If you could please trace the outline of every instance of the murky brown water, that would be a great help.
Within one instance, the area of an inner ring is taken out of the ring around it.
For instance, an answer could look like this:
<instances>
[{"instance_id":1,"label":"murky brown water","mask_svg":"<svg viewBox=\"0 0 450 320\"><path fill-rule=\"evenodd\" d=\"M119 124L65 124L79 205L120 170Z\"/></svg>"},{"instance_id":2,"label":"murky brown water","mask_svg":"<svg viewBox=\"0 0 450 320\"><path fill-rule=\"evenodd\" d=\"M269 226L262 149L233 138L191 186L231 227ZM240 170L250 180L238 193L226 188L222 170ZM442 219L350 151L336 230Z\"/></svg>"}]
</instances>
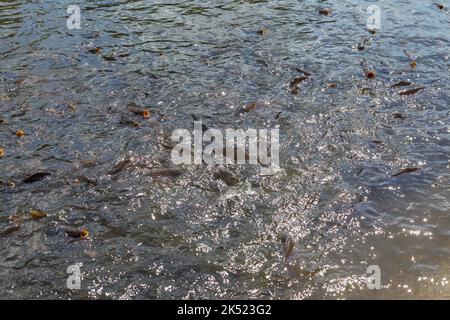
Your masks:
<instances>
[{"instance_id":1,"label":"murky brown water","mask_svg":"<svg viewBox=\"0 0 450 320\"><path fill-rule=\"evenodd\" d=\"M77 1L82 13L82 30L67 30L65 9L73 1L10 1L0 1L0 118L0 148L5 150L0 162L0 298L128 298L132 299L201 298L268 298L272 299L327 298L450 298L450 118L449 114L450 46L448 9L440 10L430 1L381 2L381 30L372 36L366 29L367 8L373 1ZM272 177L261 177L256 166L228 166L241 181L231 186L215 178L218 167L190 166L180 177L152 177L151 169L172 166L167 141L174 128L192 128L192 113L214 128L280 128L282 172ZM79 292L66 289L67 266L82 263L83 278ZM380 266L382 289L367 290L367 266ZM148 121L128 113L125 106L132 102L150 109L152 116ZM72 239L61 228L67 225L86 228L90 234L89 240ZM289 82L300 75L299 68L313 75L300 84L298 94L290 93ZM235 109L254 100L265 106L243 116L236 116ZM128 157L135 164L114 175L108 174L115 164ZM285 260L281 235L290 235L294 248ZM42 171L52 174L31 184L21 182L28 175ZM366 79L360 65L362 59L378 76L374 79ZM43 210L48 217L32 220L29 209ZM426 87L414 95L397 95L408 88ZM333 8L329 17L316 13L324 5ZM140 123L138 130L123 121L124 116ZM413 83L408 87L390 87L402 80ZM420 170L392 177L406 167ZM103 48L99 55L88 51L95 47ZM20 139L13 133L20 129L26 132ZM269 30L264 36L256 32L262 28ZM418 63L414 69L409 64L414 57Z\"/></svg>"}]
</instances>

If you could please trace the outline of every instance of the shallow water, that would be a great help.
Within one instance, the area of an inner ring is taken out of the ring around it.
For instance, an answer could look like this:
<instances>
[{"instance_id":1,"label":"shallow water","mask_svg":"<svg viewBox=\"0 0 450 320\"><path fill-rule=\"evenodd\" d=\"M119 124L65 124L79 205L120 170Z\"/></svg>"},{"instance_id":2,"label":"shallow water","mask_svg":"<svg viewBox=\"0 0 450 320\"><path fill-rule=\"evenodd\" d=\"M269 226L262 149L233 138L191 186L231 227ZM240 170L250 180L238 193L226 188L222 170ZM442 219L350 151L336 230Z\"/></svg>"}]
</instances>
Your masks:
<instances>
[{"instance_id":1,"label":"shallow water","mask_svg":"<svg viewBox=\"0 0 450 320\"><path fill-rule=\"evenodd\" d=\"M82 30L69 30L66 26L66 7L74 1L9 1L0 1L0 110L4 123L0 124L0 147L6 151L0 162L0 298L74 298L113 299L219 298L320 299L351 298L450 298L450 130L449 101L450 59L449 12L436 8L432 1L373 2L369 1L80 1ZM257 166L228 166L241 182L231 186L213 177L218 167L190 166L181 177L152 177L149 168L173 167L165 142L175 128L192 128L192 113L214 128L280 128L281 173L271 177L260 176ZM381 7L381 29L374 36L366 30L367 7L375 3ZM81 291L66 289L67 266L82 263ZM366 269L372 264L380 267L382 289L368 290ZM71 239L60 228L64 225L83 227L90 231L89 240ZM152 115L148 121L128 114L126 105L132 102L150 108ZM300 75L299 67L313 75L300 85L298 95L288 91L291 79ZM408 87L390 88L403 79L425 89L413 95L397 95ZM235 115L236 108L254 100L265 106L243 116ZM295 246L290 256L285 260L280 234L289 234ZM128 157L135 164L114 175L108 174L113 165ZM29 185L20 180L40 170L52 175ZM365 79L360 63L362 59L378 74L375 79ZM120 122L123 114L142 124L138 130ZM28 215L30 208L44 211L49 215L37 221ZM420 170L393 177L400 169L417 166ZM319 15L318 9L325 6L333 8L332 16ZM418 61L413 69L404 49ZM101 54L90 54L89 48L102 47ZM13 133L20 128L27 134L19 139ZM265 36L256 32L262 28L269 29ZM358 50L358 43L365 43L363 50Z\"/></svg>"}]
</instances>

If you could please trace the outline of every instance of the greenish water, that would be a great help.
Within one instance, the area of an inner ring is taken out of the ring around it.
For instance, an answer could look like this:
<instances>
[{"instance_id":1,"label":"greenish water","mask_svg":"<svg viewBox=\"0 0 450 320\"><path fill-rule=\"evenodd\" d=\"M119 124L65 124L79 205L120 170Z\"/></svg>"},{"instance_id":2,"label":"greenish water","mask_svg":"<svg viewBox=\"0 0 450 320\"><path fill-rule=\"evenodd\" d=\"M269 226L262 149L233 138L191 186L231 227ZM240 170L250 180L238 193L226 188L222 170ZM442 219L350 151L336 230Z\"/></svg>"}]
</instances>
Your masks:
<instances>
[{"instance_id":1,"label":"greenish water","mask_svg":"<svg viewBox=\"0 0 450 320\"><path fill-rule=\"evenodd\" d=\"M431 1L129 1L76 1L81 10L81 30L68 30L66 9L73 1L10 1L0 1L0 118L0 147L6 152L0 160L0 298L184 299L209 298L328 299L376 298L450 298L450 142L449 115L450 45L448 8L440 11ZM193 114L213 128L279 128L281 172L273 177L260 176L257 166L231 166L227 167L241 182L229 185L217 178L218 167L188 166L180 177L153 177L151 169L172 166L167 140L176 128L192 128ZM366 30L367 6L374 4L381 6L381 29L374 36ZM67 266L82 263L81 291L66 288ZM368 290L366 269L377 264L381 271L381 290ZM68 225L87 229L91 235L85 240L69 238L61 228ZM152 117L146 120L128 113L126 106L132 102L149 108ZM302 69L311 74L294 95L289 84L293 78L303 75ZM253 100L264 106L242 116L234 111ZM52 174L39 181L23 184L24 178L40 170ZM287 259L280 238L288 234L294 246ZM116 174L109 174L114 165L128 157L132 164ZM376 79L366 79L360 61L376 72ZM29 209L45 210L47 218L31 219ZM426 87L416 94L398 95L401 90ZM141 124L137 129L122 121L125 116ZM326 6L333 10L330 16L319 15L318 10ZM413 83L407 87L390 87L402 80ZM393 176L405 168L419 168L414 172ZM13 133L21 128L26 134L20 139ZM102 48L98 54L89 52L89 48ZM411 58L418 64L412 69ZM264 36L257 31L266 28Z\"/></svg>"}]
</instances>

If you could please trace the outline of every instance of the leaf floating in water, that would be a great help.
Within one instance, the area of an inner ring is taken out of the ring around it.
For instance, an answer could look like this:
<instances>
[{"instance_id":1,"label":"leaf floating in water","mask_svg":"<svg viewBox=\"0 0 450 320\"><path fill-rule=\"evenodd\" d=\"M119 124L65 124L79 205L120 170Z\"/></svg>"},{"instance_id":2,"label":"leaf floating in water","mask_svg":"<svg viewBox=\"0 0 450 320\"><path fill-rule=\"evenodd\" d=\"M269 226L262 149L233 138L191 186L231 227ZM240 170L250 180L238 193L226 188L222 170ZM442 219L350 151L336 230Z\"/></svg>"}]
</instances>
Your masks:
<instances>
[{"instance_id":1,"label":"leaf floating in water","mask_svg":"<svg viewBox=\"0 0 450 320\"><path fill-rule=\"evenodd\" d=\"M40 219L48 216L47 215L45 212L44 212L37 210L30 210L30 214L32 218L36 219Z\"/></svg>"},{"instance_id":2,"label":"leaf floating in water","mask_svg":"<svg viewBox=\"0 0 450 320\"><path fill-rule=\"evenodd\" d=\"M170 177L176 177L184 173L186 171L185 170L177 168L160 168L156 169L151 169L149 175L153 177L165 176Z\"/></svg>"},{"instance_id":3,"label":"leaf floating in water","mask_svg":"<svg viewBox=\"0 0 450 320\"><path fill-rule=\"evenodd\" d=\"M0 148L0 158L2 158L3 157L5 153L4 149Z\"/></svg>"},{"instance_id":4,"label":"leaf floating in water","mask_svg":"<svg viewBox=\"0 0 450 320\"><path fill-rule=\"evenodd\" d=\"M50 176L51 174L47 172L37 172L39 173L32 174L32 175L28 177L23 180L24 183L33 183L39 181L43 179L47 176Z\"/></svg>"},{"instance_id":5,"label":"leaf floating in water","mask_svg":"<svg viewBox=\"0 0 450 320\"><path fill-rule=\"evenodd\" d=\"M391 86L391 88L406 86L410 86L412 83L408 81L401 81Z\"/></svg>"},{"instance_id":6,"label":"leaf floating in water","mask_svg":"<svg viewBox=\"0 0 450 320\"><path fill-rule=\"evenodd\" d=\"M125 169L131 162L131 160L130 159L126 159L122 161L121 161L118 163L109 171L108 172L109 175L114 175L119 173Z\"/></svg>"},{"instance_id":7,"label":"leaf floating in water","mask_svg":"<svg viewBox=\"0 0 450 320\"><path fill-rule=\"evenodd\" d=\"M403 169L399 172L391 176L394 177L399 176L403 174L414 172L419 170L419 168L407 168Z\"/></svg>"},{"instance_id":8,"label":"leaf floating in water","mask_svg":"<svg viewBox=\"0 0 450 320\"><path fill-rule=\"evenodd\" d=\"M417 62L414 60L413 59L410 63L410 67L413 69L415 69L417 65Z\"/></svg>"},{"instance_id":9,"label":"leaf floating in water","mask_svg":"<svg viewBox=\"0 0 450 320\"><path fill-rule=\"evenodd\" d=\"M411 95L416 93L424 89L425 89L425 87L421 87L419 88L411 89L399 92L398 94L401 95Z\"/></svg>"}]
</instances>

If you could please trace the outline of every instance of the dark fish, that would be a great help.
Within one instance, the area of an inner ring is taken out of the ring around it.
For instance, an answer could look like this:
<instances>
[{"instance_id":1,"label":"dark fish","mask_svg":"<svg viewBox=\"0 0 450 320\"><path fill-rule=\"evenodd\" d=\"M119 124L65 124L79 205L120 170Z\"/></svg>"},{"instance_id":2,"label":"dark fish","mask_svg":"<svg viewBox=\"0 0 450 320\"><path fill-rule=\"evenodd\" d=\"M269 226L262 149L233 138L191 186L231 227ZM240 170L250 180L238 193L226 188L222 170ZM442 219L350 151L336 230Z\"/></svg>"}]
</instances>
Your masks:
<instances>
[{"instance_id":1,"label":"dark fish","mask_svg":"<svg viewBox=\"0 0 450 320\"><path fill-rule=\"evenodd\" d=\"M401 95L411 95L416 93L424 89L425 89L425 87L421 87L419 88L411 89L399 92L398 94Z\"/></svg>"},{"instance_id":2,"label":"dark fish","mask_svg":"<svg viewBox=\"0 0 450 320\"><path fill-rule=\"evenodd\" d=\"M373 140L369 142L379 145L383 145L383 141L379 140Z\"/></svg>"},{"instance_id":3,"label":"dark fish","mask_svg":"<svg viewBox=\"0 0 450 320\"><path fill-rule=\"evenodd\" d=\"M84 239L88 237L89 235L88 231L86 229L75 227L67 226L63 226L62 229L67 235L73 238L79 238Z\"/></svg>"},{"instance_id":4,"label":"dark fish","mask_svg":"<svg viewBox=\"0 0 450 320\"><path fill-rule=\"evenodd\" d=\"M438 9L443 10L445 9L445 6L444 5L439 3L435 3L435 5Z\"/></svg>"},{"instance_id":5,"label":"dark fish","mask_svg":"<svg viewBox=\"0 0 450 320\"><path fill-rule=\"evenodd\" d=\"M43 179L47 176L50 176L51 174L47 172L39 172L34 174L24 179L23 180L24 183L33 183L39 181Z\"/></svg>"},{"instance_id":6,"label":"dark fish","mask_svg":"<svg viewBox=\"0 0 450 320\"><path fill-rule=\"evenodd\" d=\"M407 168L403 169L399 172L391 176L394 177L399 176L403 174L414 172L419 170L419 168Z\"/></svg>"},{"instance_id":7,"label":"dark fish","mask_svg":"<svg viewBox=\"0 0 450 320\"><path fill-rule=\"evenodd\" d=\"M136 121L125 116L122 116L119 122L124 125L130 125L134 128L139 128L140 126L139 122Z\"/></svg>"},{"instance_id":8,"label":"dark fish","mask_svg":"<svg viewBox=\"0 0 450 320\"><path fill-rule=\"evenodd\" d=\"M100 54L102 50L100 47L95 47L97 48L92 48L88 49L88 52L94 54Z\"/></svg>"},{"instance_id":9,"label":"dark fish","mask_svg":"<svg viewBox=\"0 0 450 320\"><path fill-rule=\"evenodd\" d=\"M405 119L405 117L401 114L399 112L395 112L393 115L394 118L397 119Z\"/></svg>"},{"instance_id":10,"label":"dark fish","mask_svg":"<svg viewBox=\"0 0 450 320\"><path fill-rule=\"evenodd\" d=\"M106 55L101 57L106 61L116 61L116 58L114 56L110 55Z\"/></svg>"},{"instance_id":11,"label":"dark fish","mask_svg":"<svg viewBox=\"0 0 450 320\"><path fill-rule=\"evenodd\" d=\"M258 34L263 35L261 36L266 36L268 34L269 30L267 28L263 28L259 30L258 29Z\"/></svg>"},{"instance_id":12,"label":"dark fish","mask_svg":"<svg viewBox=\"0 0 450 320\"><path fill-rule=\"evenodd\" d=\"M84 175L79 175L77 178L78 181L80 182L84 182L91 185L97 185L97 181L94 179L90 179L92 178L87 177Z\"/></svg>"},{"instance_id":13,"label":"dark fish","mask_svg":"<svg viewBox=\"0 0 450 320\"><path fill-rule=\"evenodd\" d=\"M0 119L0 124L3 124L5 121L1 116Z\"/></svg>"},{"instance_id":14,"label":"dark fish","mask_svg":"<svg viewBox=\"0 0 450 320\"><path fill-rule=\"evenodd\" d=\"M253 110L257 107L258 104L256 102L253 102L246 104L238 108L236 111L237 114L247 113Z\"/></svg>"},{"instance_id":15,"label":"dark fish","mask_svg":"<svg viewBox=\"0 0 450 320\"><path fill-rule=\"evenodd\" d=\"M20 228L20 224L15 224L11 226L9 226L7 227L2 230L0 230L0 238L6 237L15 232L19 230Z\"/></svg>"},{"instance_id":16,"label":"dark fish","mask_svg":"<svg viewBox=\"0 0 450 320\"><path fill-rule=\"evenodd\" d=\"M184 173L186 171L185 170L177 168L158 168L156 169L151 169L149 175L153 177L165 176L170 177L176 177Z\"/></svg>"},{"instance_id":17,"label":"dark fish","mask_svg":"<svg viewBox=\"0 0 450 320\"><path fill-rule=\"evenodd\" d=\"M223 181L228 185L234 185L239 183L240 182L240 178L229 171L224 169L221 169L215 173L214 176L215 179L219 179Z\"/></svg>"},{"instance_id":18,"label":"dark fish","mask_svg":"<svg viewBox=\"0 0 450 320\"><path fill-rule=\"evenodd\" d=\"M147 118L150 116L150 112L148 109L140 107L134 104L130 104L127 106L127 110L135 114L136 115L143 116L141 117Z\"/></svg>"},{"instance_id":19,"label":"dark fish","mask_svg":"<svg viewBox=\"0 0 450 320\"><path fill-rule=\"evenodd\" d=\"M404 86L408 86L412 84L411 82L407 81L402 81L398 82L398 83L391 86L391 88Z\"/></svg>"},{"instance_id":20,"label":"dark fish","mask_svg":"<svg viewBox=\"0 0 450 320\"><path fill-rule=\"evenodd\" d=\"M109 175L114 175L119 173L125 169L131 162L131 160L130 159L126 159L118 163L109 171L108 172Z\"/></svg>"},{"instance_id":21,"label":"dark fish","mask_svg":"<svg viewBox=\"0 0 450 320\"><path fill-rule=\"evenodd\" d=\"M295 244L291 236L287 233L284 233L279 236L279 237L283 245L283 249L284 259L285 259L289 258L292 254Z\"/></svg>"},{"instance_id":22,"label":"dark fish","mask_svg":"<svg viewBox=\"0 0 450 320\"><path fill-rule=\"evenodd\" d=\"M296 86L302 82L310 78L307 76L299 76L301 77L297 77L291 80L290 85L291 88Z\"/></svg>"}]
</instances>

